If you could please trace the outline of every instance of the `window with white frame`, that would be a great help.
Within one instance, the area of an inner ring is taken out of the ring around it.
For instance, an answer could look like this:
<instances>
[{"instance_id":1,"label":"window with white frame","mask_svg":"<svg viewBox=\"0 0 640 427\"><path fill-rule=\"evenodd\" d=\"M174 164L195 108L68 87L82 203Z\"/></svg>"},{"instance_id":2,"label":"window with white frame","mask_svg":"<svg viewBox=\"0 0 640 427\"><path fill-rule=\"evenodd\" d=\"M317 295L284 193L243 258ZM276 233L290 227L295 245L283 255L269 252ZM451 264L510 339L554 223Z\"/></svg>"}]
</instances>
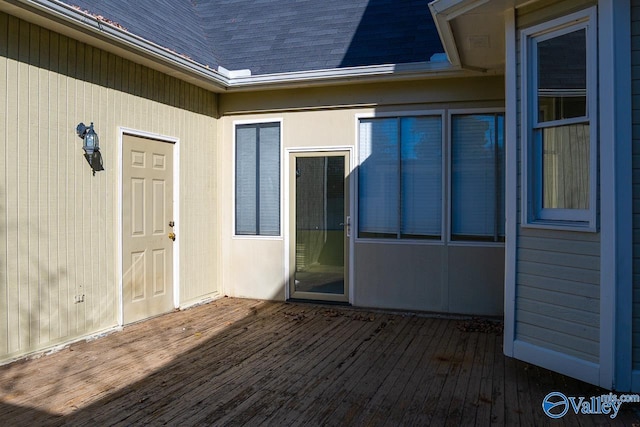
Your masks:
<instances>
[{"instance_id":1,"label":"window with white frame","mask_svg":"<svg viewBox=\"0 0 640 427\"><path fill-rule=\"evenodd\" d=\"M593 228L595 223L597 124L597 41L595 12L593 8L522 31L523 95L523 137L525 153L524 159L525 223L541 226L578 227Z\"/></svg>"},{"instance_id":2,"label":"window with white frame","mask_svg":"<svg viewBox=\"0 0 640 427\"><path fill-rule=\"evenodd\" d=\"M386 117L359 119L359 145L358 204L359 210L358 237L365 238L416 239L441 239L442 232L442 116Z\"/></svg>"},{"instance_id":3,"label":"window with white frame","mask_svg":"<svg viewBox=\"0 0 640 427\"><path fill-rule=\"evenodd\" d=\"M235 132L235 231L236 235L249 235L272 236L280 235L280 123L257 123L236 125Z\"/></svg>"},{"instance_id":4,"label":"window with white frame","mask_svg":"<svg viewBox=\"0 0 640 427\"><path fill-rule=\"evenodd\" d=\"M457 114L451 116L451 240L486 241L504 241L504 214L505 210L504 197L504 113L482 113L478 114Z\"/></svg>"}]
</instances>

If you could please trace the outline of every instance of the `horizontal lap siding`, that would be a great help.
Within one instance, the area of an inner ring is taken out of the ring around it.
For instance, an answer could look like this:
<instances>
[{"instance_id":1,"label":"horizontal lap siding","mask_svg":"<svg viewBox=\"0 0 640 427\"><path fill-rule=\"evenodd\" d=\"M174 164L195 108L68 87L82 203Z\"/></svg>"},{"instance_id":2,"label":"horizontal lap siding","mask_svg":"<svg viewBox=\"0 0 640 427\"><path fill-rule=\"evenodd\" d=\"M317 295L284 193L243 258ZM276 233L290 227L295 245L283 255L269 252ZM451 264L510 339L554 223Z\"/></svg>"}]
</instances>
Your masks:
<instances>
[{"instance_id":1,"label":"horizontal lap siding","mask_svg":"<svg viewBox=\"0 0 640 427\"><path fill-rule=\"evenodd\" d=\"M210 169L216 160L215 95L129 61L0 12L0 100L4 104L0 110L0 361L100 331L117 324L119 297L116 257L117 234L118 126L179 138L182 144L181 169L182 236L187 244L182 245L181 295L183 301L216 291L215 178ZM105 170L94 175L82 154L82 141L75 134L76 124L94 122L100 141ZM85 295L83 303L74 303L75 295Z\"/></svg>"},{"instance_id":2,"label":"horizontal lap siding","mask_svg":"<svg viewBox=\"0 0 640 427\"><path fill-rule=\"evenodd\" d=\"M631 14L632 50L631 54L632 68L632 107L633 111L632 120L633 156L632 160L633 170L633 325L632 329L633 333L632 343L633 347L633 369L640 369L640 0L631 0Z\"/></svg>"},{"instance_id":3,"label":"horizontal lap siding","mask_svg":"<svg viewBox=\"0 0 640 427\"><path fill-rule=\"evenodd\" d=\"M585 233L529 228L521 227L521 188L518 184L518 226L516 268L516 286L515 339L557 352L595 363L599 361L600 285L600 236L596 233ZM588 6L593 3L586 1L579 3L550 1L537 3L518 11L518 27L522 28L537 24ZM518 51L518 98L520 102L521 73L520 53ZM518 169L518 175L521 179L522 164ZM518 39L517 48L521 49ZM519 127L518 136L522 135Z\"/></svg>"},{"instance_id":4,"label":"horizontal lap siding","mask_svg":"<svg viewBox=\"0 0 640 427\"><path fill-rule=\"evenodd\" d=\"M599 260L600 243L597 235L543 231L522 229L519 237L516 309L516 337L521 340L590 361L597 362L599 351L599 281L600 277Z\"/></svg>"}]
</instances>

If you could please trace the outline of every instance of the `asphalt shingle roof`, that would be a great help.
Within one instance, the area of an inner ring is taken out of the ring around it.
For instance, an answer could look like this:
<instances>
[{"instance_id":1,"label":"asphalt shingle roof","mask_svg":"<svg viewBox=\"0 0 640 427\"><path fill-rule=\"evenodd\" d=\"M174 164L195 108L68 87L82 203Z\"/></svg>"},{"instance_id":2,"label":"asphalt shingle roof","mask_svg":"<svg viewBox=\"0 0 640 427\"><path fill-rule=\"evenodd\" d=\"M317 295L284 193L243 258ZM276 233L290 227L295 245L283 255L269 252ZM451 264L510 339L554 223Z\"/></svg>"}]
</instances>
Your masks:
<instances>
[{"instance_id":1,"label":"asphalt shingle roof","mask_svg":"<svg viewBox=\"0 0 640 427\"><path fill-rule=\"evenodd\" d=\"M216 67L219 63L208 43L192 4L190 0L140 0L136 1L126 0L63 0L63 2L76 7L95 16L99 15L123 27L129 32L180 54L187 56L201 64Z\"/></svg>"},{"instance_id":2,"label":"asphalt shingle roof","mask_svg":"<svg viewBox=\"0 0 640 427\"><path fill-rule=\"evenodd\" d=\"M118 23L132 33L213 68L219 65L231 70L250 69L253 75L370 65L393 64L427 61L435 53L444 51L425 0L137 0L65 0L65 2Z\"/></svg>"}]
</instances>

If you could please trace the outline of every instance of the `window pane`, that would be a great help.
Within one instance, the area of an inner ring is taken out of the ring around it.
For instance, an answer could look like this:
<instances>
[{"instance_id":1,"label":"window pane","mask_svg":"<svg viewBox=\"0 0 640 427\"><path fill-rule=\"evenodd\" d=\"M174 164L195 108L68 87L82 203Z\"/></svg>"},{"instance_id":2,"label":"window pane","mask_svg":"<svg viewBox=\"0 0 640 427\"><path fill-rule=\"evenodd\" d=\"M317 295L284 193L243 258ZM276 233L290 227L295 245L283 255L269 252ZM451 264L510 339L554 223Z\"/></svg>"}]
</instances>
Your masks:
<instances>
[{"instance_id":1,"label":"window pane","mask_svg":"<svg viewBox=\"0 0 640 427\"><path fill-rule=\"evenodd\" d=\"M462 115L452 117L452 176L452 213L452 239L462 239L499 240L504 234L504 120L503 115Z\"/></svg>"},{"instance_id":2,"label":"window pane","mask_svg":"<svg viewBox=\"0 0 640 427\"><path fill-rule=\"evenodd\" d=\"M579 117L586 117L587 100L586 91L587 72L586 61L586 29L576 31L546 40L537 43L538 70L538 122L542 122Z\"/></svg>"},{"instance_id":3,"label":"window pane","mask_svg":"<svg viewBox=\"0 0 640 427\"><path fill-rule=\"evenodd\" d=\"M236 131L236 235L280 235L280 128L277 124L257 124L237 126Z\"/></svg>"},{"instance_id":4,"label":"window pane","mask_svg":"<svg viewBox=\"0 0 640 427\"><path fill-rule=\"evenodd\" d=\"M542 147L542 176L543 180L542 203L542 208L573 209L589 209L589 161L590 155L589 124L584 124L553 127L537 130L537 138Z\"/></svg>"},{"instance_id":5,"label":"window pane","mask_svg":"<svg viewBox=\"0 0 640 427\"><path fill-rule=\"evenodd\" d=\"M394 118L388 119L371 119L361 120L359 127L359 159L360 163L358 176L359 188L358 194L359 210L359 235L370 237L397 237L399 220L398 215L399 201L398 120Z\"/></svg>"},{"instance_id":6,"label":"window pane","mask_svg":"<svg viewBox=\"0 0 640 427\"><path fill-rule=\"evenodd\" d=\"M401 119L401 205L402 218L401 229L401 234L406 237L440 237L441 228L442 192L442 146L441 121L440 117L410 117Z\"/></svg>"},{"instance_id":7,"label":"window pane","mask_svg":"<svg viewBox=\"0 0 640 427\"><path fill-rule=\"evenodd\" d=\"M257 136L255 126L238 126L236 130L236 234L257 234L257 228L256 211L257 207L257 172L256 168L257 154Z\"/></svg>"},{"instance_id":8,"label":"window pane","mask_svg":"<svg viewBox=\"0 0 640 427\"><path fill-rule=\"evenodd\" d=\"M259 172L259 235L280 235L280 129L278 124L272 125L261 125L259 132L259 164L258 168Z\"/></svg>"}]
</instances>

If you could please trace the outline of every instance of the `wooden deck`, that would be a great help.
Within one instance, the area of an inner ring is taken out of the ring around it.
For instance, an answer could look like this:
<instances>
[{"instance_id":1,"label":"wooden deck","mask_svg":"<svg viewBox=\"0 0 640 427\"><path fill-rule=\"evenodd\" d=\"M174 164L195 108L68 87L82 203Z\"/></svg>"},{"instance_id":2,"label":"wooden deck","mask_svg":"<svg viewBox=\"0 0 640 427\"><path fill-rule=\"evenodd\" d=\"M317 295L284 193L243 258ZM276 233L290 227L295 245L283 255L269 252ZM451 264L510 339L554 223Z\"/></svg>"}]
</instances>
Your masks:
<instances>
[{"instance_id":1,"label":"wooden deck","mask_svg":"<svg viewBox=\"0 0 640 427\"><path fill-rule=\"evenodd\" d=\"M494 425L640 425L633 406L625 404L614 421L605 416L568 414L552 423L541 410L542 397L554 390L570 396L593 396L607 393L603 390L503 356L501 335L494 332L468 332L460 320L360 310L342 307L268 302L226 298L208 304L142 322L96 340L79 342L51 355L0 366L0 420L7 426L40 425L177 425L417 425L483 426Z\"/></svg>"}]
</instances>

